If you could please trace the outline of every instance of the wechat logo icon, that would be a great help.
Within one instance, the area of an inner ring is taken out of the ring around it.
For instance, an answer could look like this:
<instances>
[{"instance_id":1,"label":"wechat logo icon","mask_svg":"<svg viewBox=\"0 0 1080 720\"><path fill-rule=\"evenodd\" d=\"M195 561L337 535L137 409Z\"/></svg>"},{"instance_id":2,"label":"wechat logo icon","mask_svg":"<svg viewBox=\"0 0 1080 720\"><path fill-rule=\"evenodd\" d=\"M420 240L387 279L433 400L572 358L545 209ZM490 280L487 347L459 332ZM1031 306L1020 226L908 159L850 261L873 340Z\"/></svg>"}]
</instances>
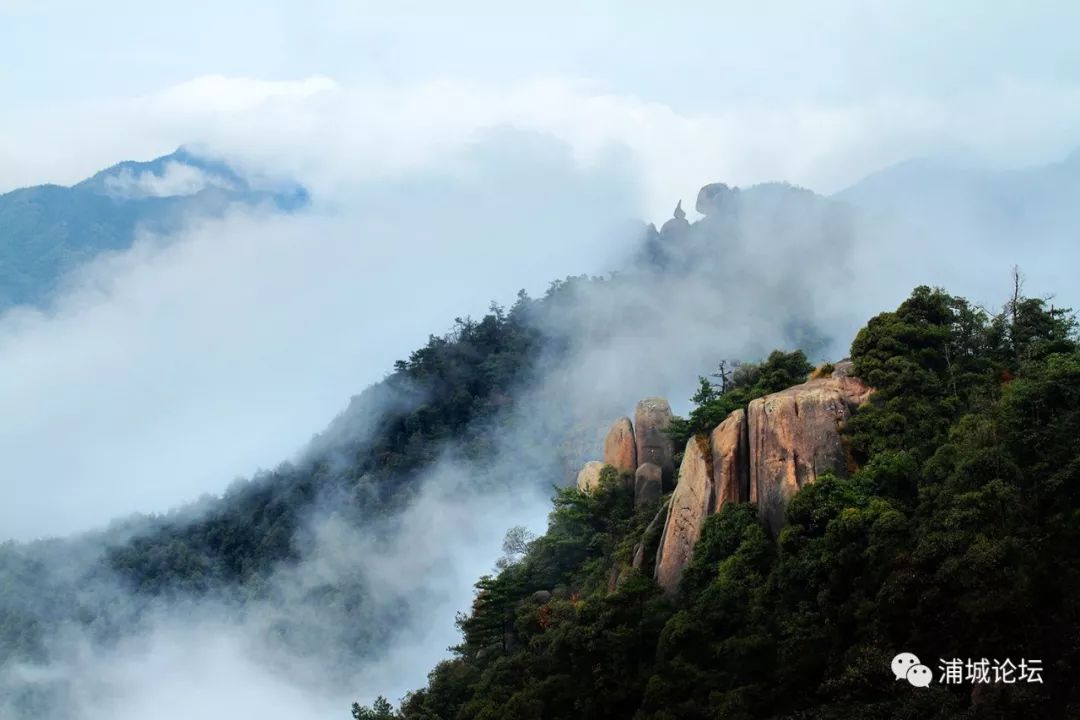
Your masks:
<instances>
[{"instance_id":1,"label":"wechat logo icon","mask_svg":"<svg viewBox=\"0 0 1080 720\"><path fill-rule=\"evenodd\" d=\"M916 655L906 652L901 652L894 657L891 664L891 668L896 680L906 679L913 687L928 687L933 679L932 671L926 666L922 664Z\"/></svg>"}]
</instances>

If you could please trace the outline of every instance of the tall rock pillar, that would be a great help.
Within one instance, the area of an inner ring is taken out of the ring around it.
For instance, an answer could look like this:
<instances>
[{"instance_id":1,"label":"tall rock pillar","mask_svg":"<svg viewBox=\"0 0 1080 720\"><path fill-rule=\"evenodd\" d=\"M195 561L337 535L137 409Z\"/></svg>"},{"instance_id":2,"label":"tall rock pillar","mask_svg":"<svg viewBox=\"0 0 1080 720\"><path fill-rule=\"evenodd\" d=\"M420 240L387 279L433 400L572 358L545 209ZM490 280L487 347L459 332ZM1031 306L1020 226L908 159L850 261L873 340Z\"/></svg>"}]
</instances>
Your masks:
<instances>
[{"instance_id":1,"label":"tall rock pillar","mask_svg":"<svg viewBox=\"0 0 1080 720\"><path fill-rule=\"evenodd\" d=\"M665 492L674 486L673 442L665 431L672 420L672 411L667 400L660 397L650 397L639 402L635 410L634 429L637 452L637 461L639 465L651 463L661 468Z\"/></svg>"}]
</instances>

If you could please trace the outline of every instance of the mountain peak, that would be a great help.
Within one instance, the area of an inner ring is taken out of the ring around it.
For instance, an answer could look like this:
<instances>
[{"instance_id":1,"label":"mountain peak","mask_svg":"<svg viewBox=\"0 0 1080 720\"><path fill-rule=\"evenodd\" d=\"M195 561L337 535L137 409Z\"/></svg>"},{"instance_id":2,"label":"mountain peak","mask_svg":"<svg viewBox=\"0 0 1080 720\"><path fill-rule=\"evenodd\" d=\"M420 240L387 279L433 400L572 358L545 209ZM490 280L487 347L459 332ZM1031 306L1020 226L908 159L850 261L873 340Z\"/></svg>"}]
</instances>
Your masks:
<instances>
[{"instance_id":1,"label":"mountain peak","mask_svg":"<svg viewBox=\"0 0 1080 720\"><path fill-rule=\"evenodd\" d=\"M0 196L0 311L14 305L44 303L50 298L61 276L105 251L121 251L131 246L137 227L158 233L170 233L192 217L221 217L233 206L265 206L287 214L306 206L310 198L304 187L292 181L268 181L261 177L251 179L233 169L228 163L182 145L173 152L148 161L126 161L115 164L70 187L55 185L18 189ZM48 238L48 242L38 243L36 238Z\"/></svg>"},{"instance_id":2,"label":"mountain peak","mask_svg":"<svg viewBox=\"0 0 1080 720\"><path fill-rule=\"evenodd\" d=\"M97 173L73 187L122 199L134 199L150 197L172 197L193 195L209 189L243 192L250 191L248 182L223 161L200 155L182 145L172 153L147 161L123 161Z\"/></svg>"}]
</instances>

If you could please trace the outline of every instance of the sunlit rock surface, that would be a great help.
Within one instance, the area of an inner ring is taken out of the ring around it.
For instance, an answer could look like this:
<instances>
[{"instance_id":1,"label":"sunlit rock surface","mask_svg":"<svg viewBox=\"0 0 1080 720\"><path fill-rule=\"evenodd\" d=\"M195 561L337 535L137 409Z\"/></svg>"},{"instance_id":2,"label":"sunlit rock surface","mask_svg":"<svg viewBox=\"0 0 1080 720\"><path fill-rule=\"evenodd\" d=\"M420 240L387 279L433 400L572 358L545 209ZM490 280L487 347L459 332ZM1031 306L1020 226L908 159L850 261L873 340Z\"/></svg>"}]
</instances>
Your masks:
<instances>
[{"instance_id":1,"label":"sunlit rock surface","mask_svg":"<svg viewBox=\"0 0 1080 720\"><path fill-rule=\"evenodd\" d=\"M751 402L747 412L749 436L749 500L757 503L760 516L775 535L784 525L784 511L792 496L801 488L828 470L846 477L852 464L841 436L841 429L854 410L869 397L871 390L859 380L847 374L848 367L843 366L827 377L812 380Z\"/></svg>"},{"instance_id":2,"label":"sunlit rock surface","mask_svg":"<svg viewBox=\"0 0 1080 720\"><path fill-rule=\"evenodd\" d=\"M635 411L634 428L637 451L637 460L639 464L652 463L662 469L665 490L669 489L674 477L673 448L672 440L665 431L672 420L672 411L667 400L660 397L650 397L639 402Z\"/></svg>"},{"instance_id":3,"label":"sunlit rock surface","mask_svg":"<svg viewBox=\"0 0 1080 720\"><path fill-rule=\"evenodd\" d=\"M634 473L638 466L637 449L633 426L629 418L623 417L616 421L611 428L605 440L603 462L612 466L621 473Z\"/></svg>"}]
</instances>

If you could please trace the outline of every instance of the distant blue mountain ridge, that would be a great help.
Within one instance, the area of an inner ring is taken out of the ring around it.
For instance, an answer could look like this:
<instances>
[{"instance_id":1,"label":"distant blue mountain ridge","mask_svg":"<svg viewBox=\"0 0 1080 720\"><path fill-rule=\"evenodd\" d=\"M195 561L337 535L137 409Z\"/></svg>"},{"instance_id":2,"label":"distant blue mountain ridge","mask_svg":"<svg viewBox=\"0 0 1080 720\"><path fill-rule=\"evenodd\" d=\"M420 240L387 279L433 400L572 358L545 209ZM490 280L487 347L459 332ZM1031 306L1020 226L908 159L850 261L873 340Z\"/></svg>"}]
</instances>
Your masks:
<instances>
[{"instance_id":1,"label":"distant blue mountain ridge","mask_svg":"<svg viewBox=\"0 0 1080 720\"><path fill-rule=\"evenodd\" d=\"M129 249L139 228L161 233L177 229L192 217L219 217L232 207L266 205L286 214L307 206L309 194L301 184L246 177L224 162L181 147L171 154L146 162L123 161L73 186L43 185L0 194L0 312L15 305L46 305L64 274L104 252ZM850 205L877 225L883 243L887 227L904 237L942 247L969 245L972 251L1028 248L1025 262L1035 272L1051 273L1065 255L1071 258L1080 225L1080 150L1060 161L1018 169L990 169L934 157L909 160L868 175L830 198Z\"/></svg>"},{"instance_id":2,"label":"distant blue mountain ridge","mask_svg":"<svg viewBox=\"0 0 1080 720\"><path fill-rule=\"evenodd\" d=\"M104 252L129 249L139 228L162 234L177 229L193 217L218 217L234 206L269 206L282 213L293 213L310 202L306 188L293 182L255 182L237 173L226 162L202 156L183 147L172 153L147 162L126 161L110 167L73 186L45 185L19 189L0 195L0 311L18 305L46 305L65 274Z\"/></svg>"},{"instance_id":3,"label":"distant blue mountain ridge","mask_svg":"<svg viewBox=\"0 0 1080 720\"><path fill-rule=\"evenodd\" d=\"M1080 150L1076 150L1060 161L1020 168L992 169L934 158L919 158L905 161L871 174L831 197L883 218L901 219L917 232L944 244L962 236L977 238L987 247L1000 247L1018 243L1026 248L1035 242L1043 247L1061 244L1074 246L1080 222Z\"/></svg>"}]
</instances>

